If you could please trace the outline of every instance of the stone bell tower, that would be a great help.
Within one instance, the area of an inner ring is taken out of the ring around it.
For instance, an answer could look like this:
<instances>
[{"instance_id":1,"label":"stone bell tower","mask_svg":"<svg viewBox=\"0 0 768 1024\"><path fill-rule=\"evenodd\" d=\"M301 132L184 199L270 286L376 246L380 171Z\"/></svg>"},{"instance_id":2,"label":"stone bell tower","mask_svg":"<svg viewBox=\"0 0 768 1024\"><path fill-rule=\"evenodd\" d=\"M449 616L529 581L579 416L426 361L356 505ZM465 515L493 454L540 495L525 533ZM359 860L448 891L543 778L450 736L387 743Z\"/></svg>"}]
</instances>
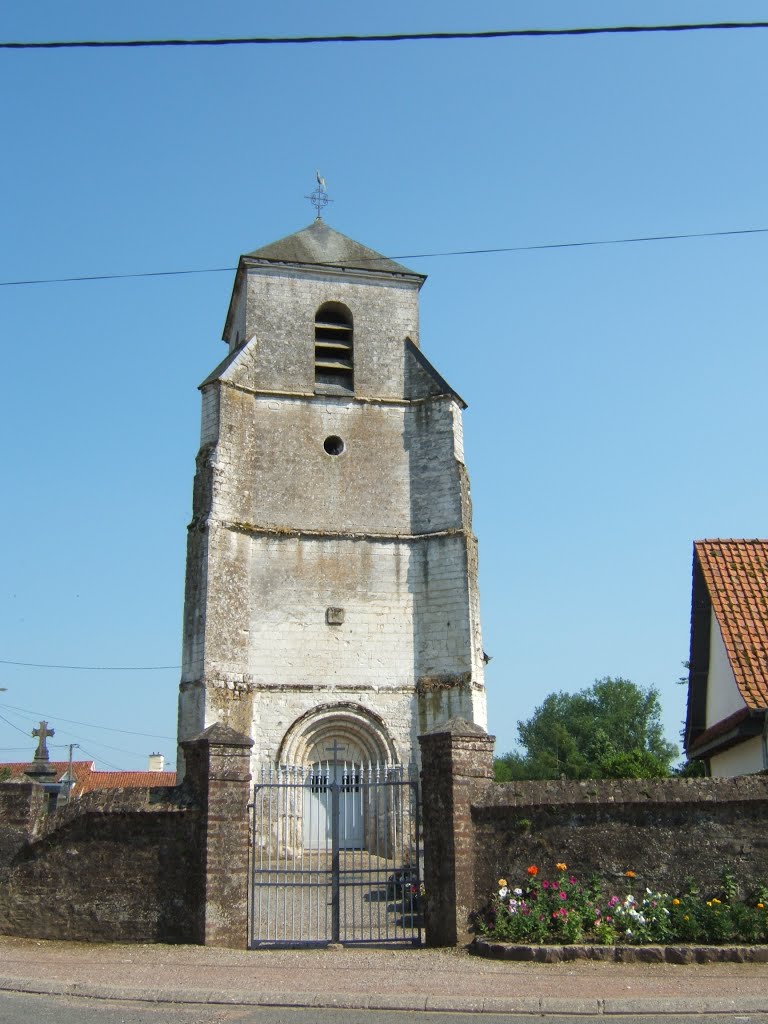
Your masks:
<instances>
[{"instance_id":1,"label":"stone bell tower","mask_svg":"<svg viewBox=\"0 0 768 1024\"><path fill-rule=\"evenodd\" d=\"M462 442L462 400L424 357L419 346L418 296L425 277L330 229L320 217L303 230L241 257L224 333L229 353L202 384L202 428L188 541L179 742L219 721L254 738L253 762L312 764L327 759L330 748L348 760L407 763L418 758L417 735L456 715L485 726L485 696L477 582L477 550Z\"/></svg>"}]
</instances>

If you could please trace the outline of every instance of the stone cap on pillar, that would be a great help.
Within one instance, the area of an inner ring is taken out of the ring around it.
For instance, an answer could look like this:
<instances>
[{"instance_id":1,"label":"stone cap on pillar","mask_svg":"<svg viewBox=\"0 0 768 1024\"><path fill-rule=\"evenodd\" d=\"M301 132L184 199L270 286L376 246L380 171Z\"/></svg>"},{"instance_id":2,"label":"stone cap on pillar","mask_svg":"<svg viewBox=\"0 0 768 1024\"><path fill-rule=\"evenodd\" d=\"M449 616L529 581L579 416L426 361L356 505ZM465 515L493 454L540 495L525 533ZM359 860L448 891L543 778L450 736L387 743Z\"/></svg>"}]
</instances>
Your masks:
<instances>
[{"instance_id":1,"label":"stone cap on pillar","mask_svg":"<svg viewBox=\"0 0 768 1024\"><path fill-rule=\"evenodd\" d=\"M220 722L216 722L193 738L180 742L183 748L193 744L197 745L220 746L251 748L254 743L253 739Z\"/></svg>"},{"instance_id":2,"label":"stone cap on pillar","mask_svg":"<svg viewBox=\"0 0 768 1024\"><path fill-rule=\"evenodd\" d=\"M481 737L486 737L490 738L487 733L481 726L460 717L456 716L447 720L432 727L425 735L433 735L443 733L449 733L454 736Z\"/></svg>"},{"instance_id":3,"label":"stone cap on pillar","mask_svg":"<svg viewBox=\"0 0 768 1024\"><path fill-rule=\"evenodd\" d=\"M493 779L493 752L495 737L489 735L481 726L459 717L453 717L435 726L428 732L419 736L422 753L422 778L426 779L428 772L437 770L438 774L447 770L456 781L459 777Z\"/></svg>"},{"instance_id":4,"label":"stone cap on pillar","mask_svg":"<svg viewBox=\"0 0 768 1024\"><path fill-rule=\"evenodd\" d=\"M204 804L210 795L211 782L244 783L250 782L250 750L253 745L253 739L217 721L195 737L180 743L185 754L186 768L185 780L203 797Z\"/></svg>"}]
</instances>

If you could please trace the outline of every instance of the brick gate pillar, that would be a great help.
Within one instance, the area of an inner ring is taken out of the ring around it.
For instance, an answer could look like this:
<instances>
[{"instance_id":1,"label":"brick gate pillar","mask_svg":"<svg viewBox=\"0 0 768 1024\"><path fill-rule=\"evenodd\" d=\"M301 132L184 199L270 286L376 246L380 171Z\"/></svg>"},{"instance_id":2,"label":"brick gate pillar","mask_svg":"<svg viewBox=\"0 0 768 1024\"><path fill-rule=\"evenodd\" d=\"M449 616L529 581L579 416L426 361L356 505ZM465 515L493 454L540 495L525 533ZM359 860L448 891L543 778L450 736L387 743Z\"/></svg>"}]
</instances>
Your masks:
<instances>
[{"instance_id":1,"label":"brick gate pillar","mask_svg":"<svg viewBox=\"0 0 768 1024\"><path fill-rule=\"evenodd\" d=\"M247 924L249 832L247 807L250 793L250 755L253 740L217 722L193 739L182 743L186 764L185 780L197 794L201 810L199 845L199 880L195 930L199 944L244 949L248 946Z\"/></svg>"},{"instance_id":2,"label":"brick gate pillar","mask_svg":"<svg viewBox=\"0 0 768 1024\"><path fill-rule=\"evenodd\" d=\"M479 726L459 718L453 718L420 737L422 765L422 815L424 842L424 883L426 891L425 926L427 944L431 946L459 945L471 941L470 914L475 907L474 842L471 808L473 794L482 791L493 779L493 749L495 737L490 736Z\"/></svg>"}]
</instances>

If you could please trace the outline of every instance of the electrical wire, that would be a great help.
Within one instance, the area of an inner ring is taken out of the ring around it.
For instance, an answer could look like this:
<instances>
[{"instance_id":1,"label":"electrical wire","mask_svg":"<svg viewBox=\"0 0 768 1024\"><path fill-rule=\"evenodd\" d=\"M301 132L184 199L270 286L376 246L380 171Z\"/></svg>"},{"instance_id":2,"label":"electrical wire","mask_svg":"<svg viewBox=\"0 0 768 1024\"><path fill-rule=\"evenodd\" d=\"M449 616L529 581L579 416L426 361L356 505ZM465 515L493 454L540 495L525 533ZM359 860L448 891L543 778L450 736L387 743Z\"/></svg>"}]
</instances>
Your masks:
<instances>
[{"instance_id":1,"label":"electrical wire","mask_svg":"<svg viewBox=\"0 0 768 1024\"><path fill-rule=\"evenodd\" d=\"M553 243L466 250L459 250L401 255L356 258L356 263L367 262L373 264L387 260L407 260L477 255L497 254L627 244L763 234L768 233L768 226L744 229L669 234L650 236L638 236ZM111 280L228 272L234 272L238 267L155 271L115 274L87 275L59 278L0 281L0 287ZM60 668L89 668L82 666L61 666L35 665L32 667ZM340 264L327 262L315 262L312 266L337 266ZM5 662L0 659L0 664L32 664L17 662ZM157 666L157 668L176 668L180 666ZM123 670L107 668L103 670Z\"/></svg>"},{"instance_id":2,"label":"electrical wire","mask_svg":"<svg viewBox=\"0 0 768 1024\"><path fill-rule=\"evenodd\" d=\"M12 728L26 736L32 734L25 731L27 730L22 729L10 721L6 718L0 714L0 719Z\"/></svg>"},{"instance_id":3,"label":"electrical wire","mask_svg":"<svg viewBox=\"0 0 768 1024\"><path fill-rule=\"evenodd\" d=\"M279 45L382 42L471 40L484 40L506 38L528 38L655 33L763 29L768 27L768 22L727 22L608 26L532 29L351 35L329 35L217 38L54 41L0 42L0 49L28 50L41 49L183 47L210 47L254 45Z\"/></svg>"},{"instance_id":4,"label":"electrical wire","mask_svg":"<svg viewBox=\"0 0 768 1024\"><path fill-rule=\"evenodd\" d=\"M50 669L61 669L85 671L151 671L168 670L172 669L177 670L182 667L178 665L144 666L92 666L74 665L31 663L20 661L13 661L0 659L0 664L26 667L30 667Z\"/></svg>"},{"instance_id":5,"label":"electrical wire","mask_svg":"<svg viewBox=\"0 0 768 1024\"><path fill-rule=\"evenodd\" d=\"M76 720L71 720L58 715L6 704L1 704L1 708L21 713L35 715L47 721L63 722L101 730L153 739L163 739L175 741L175 737L159 734L140 732L105 726L93 723L88 723Z\"/></svg>"},{"instance_id":6,"label":"electrical wire","mask_svg":"<svg viewBox=\"0 0 768 1024\"><path fill-rule=\"evenodd\" d=\"M81 744L80 750L94 761L100 761L109 768L115 771L122 771L124 770L103 758L100 758L85 748Z\"/></svg>"}]
</instances>

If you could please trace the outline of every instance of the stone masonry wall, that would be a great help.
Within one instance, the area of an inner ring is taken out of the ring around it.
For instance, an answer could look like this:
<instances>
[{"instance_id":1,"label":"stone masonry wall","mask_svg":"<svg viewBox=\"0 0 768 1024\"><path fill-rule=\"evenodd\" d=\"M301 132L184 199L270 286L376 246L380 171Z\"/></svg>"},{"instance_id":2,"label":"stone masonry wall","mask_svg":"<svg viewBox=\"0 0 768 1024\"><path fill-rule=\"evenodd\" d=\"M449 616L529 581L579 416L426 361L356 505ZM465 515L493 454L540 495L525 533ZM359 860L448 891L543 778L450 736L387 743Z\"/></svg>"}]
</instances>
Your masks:
<instances>
[{"instance_id":1,"label":"stone masonry wall","mask_svg":"<svg viewBox=\"0 0 768 1024\"><path fill-rule=\"evenodd\" d=\"M184 745L190 771L182 786L93 791L50 814L45 814L45 790L35 782L0 783L0 934L86 941L177 942L246 948L247 932L249 753L253 741L219 724Z\"/></svg>"},{"instance_id":2,"label":"stone masonry wall","mask_svg":"<svg viewBox=\"0 0 768 1024\"><path fill-rule=\"evenodd\" d=\"M13 848L6 843L14 827L4 814L0 820L0 933L39 938L89 941L194 942L194 921L190 913L199 900L193 890L197 880L193 867L199 856L198 816L178 791L169 789L96 791L47 816L33 818L23 835L17 828ZM0 806L7 807L8 790L21 788L13 783L0 784Z\"/></svg>"},{"instance_id":3,"label":"stone masonry wall","mask_svg":"<svg viewBox=\"0 0 768 1024\"><path fill-rule=\"evenodd\" d=\"M264 391L314 393L314 328L316 312L323 303L331 301L343 303L352 313L354 336L355 392L358 397L395 398L404 396L403 341L408 336L418 346L418 282L357 276L353 272L335 273L329 268L324 272L313 273L251 267L248 271L245 335L250 343L255 340L257 355L255 387Z\"/></svg>"},{"instance_id":4,"label":"stone masonry wall","mask_svg":"<svg viewBox=\"0 0 768 1024\"><path fill-rule=\"evenodd\" d=\"M729 866L747 888L768 880L768 777L745 776L731 779L688 779L534 782L494 784L473 798L472 817L476 855L475 892L479 902L493 889L500 874L508 878L524 879L527 866L535 863L544 872L554 872L554 864L562 860L582 879L595 872L609 884L624 885L627 869L636 872L637 884L667 891L681 888L689 877L707 887L717 888L723 868Z\"/></svg>"},{"instance_id":5,"label":"stone masonry wall","mask_svg":"<svg viewBox=\"0 0 768 1024\"><path fill-rule=\"evenodd\" d=\"M636 872L634 885L675 891L691 877L704 888L717 888L723 868L731 868L745 891L768 880L768 778L764 775L724 779L605 780L496 783L492 780L492 739L471 723L452 721L419 738L422 745L427 942L438 946L472 940L471 912L485 904L503 875L512 886L525 883L528 865L536 865L544 877L555 872L555 864L563 861L578 878L589 879L594 873L621 894L627 884L626 871Z\"/></svg>"}]
</instances>

